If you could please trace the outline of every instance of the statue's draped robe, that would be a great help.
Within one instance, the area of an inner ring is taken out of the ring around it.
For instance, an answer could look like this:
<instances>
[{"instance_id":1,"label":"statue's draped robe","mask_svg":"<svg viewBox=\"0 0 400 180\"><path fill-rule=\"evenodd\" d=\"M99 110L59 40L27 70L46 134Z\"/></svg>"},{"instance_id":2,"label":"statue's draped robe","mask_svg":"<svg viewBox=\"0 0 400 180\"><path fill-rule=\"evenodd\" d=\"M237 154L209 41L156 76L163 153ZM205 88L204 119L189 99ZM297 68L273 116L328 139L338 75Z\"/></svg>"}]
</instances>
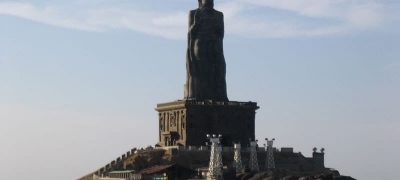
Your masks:
<instances>
[{"instance_id":1,"label":"statue's draped robe","mask_svg":"<svg viewBox=\"0 0 400 180\"><path fill-rule=\"evenodd\" d=\"M228 101L226 89L226 66L223 51L224 24L223 19L223 14L220 12L210 8L211 9L198 9L190 11L189 20L188 47L187 52L187 81L185 87L185 99L205 100Z\"/></svg>"}]
</instances>

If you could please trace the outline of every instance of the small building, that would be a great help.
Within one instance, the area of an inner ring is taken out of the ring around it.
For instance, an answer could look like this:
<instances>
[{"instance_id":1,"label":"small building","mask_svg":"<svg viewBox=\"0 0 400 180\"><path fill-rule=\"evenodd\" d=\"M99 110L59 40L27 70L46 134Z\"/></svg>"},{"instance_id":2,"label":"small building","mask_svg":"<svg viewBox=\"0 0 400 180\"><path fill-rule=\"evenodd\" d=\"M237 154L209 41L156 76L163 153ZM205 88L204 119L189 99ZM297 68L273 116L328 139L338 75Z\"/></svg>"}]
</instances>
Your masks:
<instances>
[{"instance_id":1,"label":"small building","mask_svg":"<svg viewBox=\"0 0 400 180\"><path fill-rule=\"evenodd\" d=\"M93 176L93 180L140 180L141 178L141 176L134 173L136 172L132 170L124 170L122 171L112 171L107 174L109 175L105 177L101 177L96 175Z\"/></svg>"},{"instance_id":2,"label":"small building","mask_svg":"<svg viewBox=\"0 0 400 180\"><path fill-rule=\"evenodd\" d=\"M281 150L282 153L294 153L294 149L290 147L282 147Z\"/></svg>"},{"instance_id":3,"label":"small building","mask_svg":"<svg viewBox=\"0 0 400 180\"><path fill-rule=\"evenodd\" d=\"M132 178L134 174L134 171L132 170L125 170L123 171L112 171L108 173L108 176L111 178L129 179L133 179Z\"/></svg>"},{"instance_id":4,"label":"small building","mask_svg":"<svg viewBox=\"0 0 400 180\"><path fill-rule=\"evenodd\" d=\"M194 170L183 167L176 164L171 164L173 165L159 165L144 169L140 171L140 175L141 175L143 180L182 180L187 179L191 177L195 174Z\"/></svg>"}]
</instances>

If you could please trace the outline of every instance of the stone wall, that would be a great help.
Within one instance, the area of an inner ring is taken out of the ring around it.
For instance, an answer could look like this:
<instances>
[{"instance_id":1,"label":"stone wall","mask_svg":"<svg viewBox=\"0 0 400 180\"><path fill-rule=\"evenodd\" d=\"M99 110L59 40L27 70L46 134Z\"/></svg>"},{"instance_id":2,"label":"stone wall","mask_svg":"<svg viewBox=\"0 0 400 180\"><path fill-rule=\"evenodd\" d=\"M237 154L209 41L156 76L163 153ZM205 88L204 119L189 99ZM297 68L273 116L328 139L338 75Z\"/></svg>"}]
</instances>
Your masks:
<instances>
[{"instance_id":1,"label":"stone wall","mask_svg":"<svg viewBox=\"0 0 400 180\"><path fill-rule=\"evenodd\" d=\"M210 151L208 146L171 146L167 147L163 147L142 149L139 150L135 148L129 151L92 173L79 179L80 180L93 180L93 175L102 176L107 176L109 172L120 170L134 170L134 172L138 172L143 169L156 165L175 164L194 170L207 168L209 164ZM283 148L280 150L274 148L274 155L276 167L278 169L284 169L293 172L318 172L325 169L324 162L324 152L314 152L312 157L305 157L299 152L293 152L293 149L287 148ZM223 163L226 168L232 168L234 152L232 147L223 147L222 158L223 156ZM265 169L265 163L267 154L265 149L262 147L257 150L258 161L261 169ZM248 148L242 147L242 160L244 167L248 167L250 152Z\"/></svg>"}]
</instances>

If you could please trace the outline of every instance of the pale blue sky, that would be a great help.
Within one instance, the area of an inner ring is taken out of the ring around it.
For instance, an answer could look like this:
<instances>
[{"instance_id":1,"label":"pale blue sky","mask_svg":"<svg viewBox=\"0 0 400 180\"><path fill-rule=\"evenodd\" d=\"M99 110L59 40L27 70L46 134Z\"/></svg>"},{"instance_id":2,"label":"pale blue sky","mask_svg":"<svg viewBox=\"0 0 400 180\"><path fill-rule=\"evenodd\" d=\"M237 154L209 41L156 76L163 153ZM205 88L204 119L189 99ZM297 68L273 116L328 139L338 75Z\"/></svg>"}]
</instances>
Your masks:
<instances>
[{"instance_id":1,"label":"pale blue sky","mask_svg":"<svg viewBox=\"0 0 400 180\"><path fill-rule=\"evenodd\" d=\"M154 109L157 103L174 100L182 98L185 78L186 13L196 6L196 1L180 0L157 1L107 0L64 1L46 0L0 0L0 171L4 179L70 180L81 176L103 165L132 148L155 144L157 140L157 115ZM367 180L382 179L395 180L397 176L400 146L400 45L399 20L400 1L391 0L216 0L216 8L225 12L226 23L225 54L227 65L228 96L231 100L259 102L261 109L257 111L257 138L276 137L278 147L291 146L309 157L314 146L326 148L326 165L358 179Z\"/></svg>"}]
</instances>

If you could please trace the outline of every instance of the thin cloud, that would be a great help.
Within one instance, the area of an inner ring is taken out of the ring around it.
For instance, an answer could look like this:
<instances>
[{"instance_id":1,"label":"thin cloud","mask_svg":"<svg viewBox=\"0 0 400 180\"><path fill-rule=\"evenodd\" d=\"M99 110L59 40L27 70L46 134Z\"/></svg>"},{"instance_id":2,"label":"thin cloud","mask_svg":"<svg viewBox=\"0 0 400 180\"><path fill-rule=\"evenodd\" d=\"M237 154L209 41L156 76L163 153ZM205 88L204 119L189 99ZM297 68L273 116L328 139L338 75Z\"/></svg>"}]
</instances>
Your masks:
<instances>
[{"instance_id":1,"label":"thin cloud","mask_svg":"<svg viewBox=\"0 0 400 180\"><path fill-rule=\"evenodd\" d=\"M225 18L227 33L240 36L259 38L279 38L302 37L324 36L354 32L360 30L366 30L374 28L382 24L385 18L384 5L372 0L257 0L224 0L217 4L217 8L225 13ZM5 15L14 16L50 25L59 27L79 30L100 32L115 29L126 29L151 35L171 39L185 39L187 27L187 12L181 11L160 12L154 11L128 9L124 7L115 7L111 6L106 8L96 7L92 9L79 8L73 11L78 11L73 17L67 8L47 6L40 7L28 2L0 2L0 15ZM283 17L278 20L255 15L249 15L255 10L268 11L272 9L285 13L292 13L290 17L303 18L295 21L291 18ZM317 19L329 23L319 24L315 24L309 23Z\"/></svg>"},{"instance_id":2,"label":"thin cloud","mask_svg":"<svg viewBox=\"0 0 400 180\"><path fill-rule=\"evenodd\" d=\"M254 21L250 19L236 19L235 22L237 23L230 23L232 34L236 34L247 37L254 38L283 38L306 37L324 36L336 34L341 34L349 31L349 28L345 26L333 26L311 27L305 27L300 25L283 22L272 22Z\"/></svg>"},{"instance_id":3,"label":"thin cloud","mask_svg":"<svg viewBox=\"0 0 400 180\"><path fill-rule=\"evenodd\" d=\"M314 18L318 18L337 19L357 24L372 25L379 24L382 20L382 16L384 9L383 4L379 3L375 0L238 0L244 3L251 4L260 7L265 7L293 12L299 15Z\"/></svg>"},{"instance_id":4,"label":"thin cloud","mask_svg":"<svg viewBox=\"0 0 400 180\"><path fill-rule=\"evenodd\" d=\"M0 2L0 14L14 16L42 23L65 28L69 28L88 31L98 31L101 30L85 22L75 19L68 18L67 16L60 13L56 10L50 7L40 8L36 7L33 5L28 3L10 2Z\"/></svg>"},{"instance_id":5,"label":"thin cloud","mask_svg":"<svg viewBox=\"0 0 400 180\"><path fill-rule=\"evenodd\" d=\"M185 27L186 19L187 15L182 12L162 13L156 12L134 11L133 11L114 8L110 9L105 9L91 10L86 21L90 23L93 26L99 28L103 30L118 29L126 29L139 32L156 36L159 36L170 39L182 39L185 37L186 25Z\"/></svg>"},{"instance_id":6,"label":"thin cloud","mask_svg":"<svg viewBox=\"0 0 400 180\"><path fill-rule=\"evenodd\" d=\"M0 14L19 17L37 22L59 27L79 30L100 32L112 29L127 29L152 35L173 39L180 39L184 37L184 24L186 16L183 12L175 12L168 14L140 11L134 11L117 8L98 9L85 11L78 17L69 16L68 13L53 7L48 7L40 8L29 3L13 2L0 3Z\"/></svg>"},{"instance_id":7,"label":"thin cloud","mask_svg":"<svg viewBox=\"0 0 400 180\"><path fill-rule=\"evenodd\" d=\"M228 9L228 12L232 12L230 7L236 7L233 12L237 12L227 17L227 24L233 26L232 33L246 36L272 38L302 37L323 36L349 33L361 30L368 30L378 27L383 24L386 15L384 11L384 4L379 4L377 1L371 0L285 0L237 0L225 3L230 6L221 5L221 9ZM246 13L255 10L267 11L272 9L285 14L290 14L291 17L283 16L278 20L273 20L266 18L262 18L256 16L246 17ZM327 22L322 24L312 23L315 21L322 21ZM293 17L300 18L293 22ZM238 6L243 8L238 11Z\"/></svg>"}]
</instances>

